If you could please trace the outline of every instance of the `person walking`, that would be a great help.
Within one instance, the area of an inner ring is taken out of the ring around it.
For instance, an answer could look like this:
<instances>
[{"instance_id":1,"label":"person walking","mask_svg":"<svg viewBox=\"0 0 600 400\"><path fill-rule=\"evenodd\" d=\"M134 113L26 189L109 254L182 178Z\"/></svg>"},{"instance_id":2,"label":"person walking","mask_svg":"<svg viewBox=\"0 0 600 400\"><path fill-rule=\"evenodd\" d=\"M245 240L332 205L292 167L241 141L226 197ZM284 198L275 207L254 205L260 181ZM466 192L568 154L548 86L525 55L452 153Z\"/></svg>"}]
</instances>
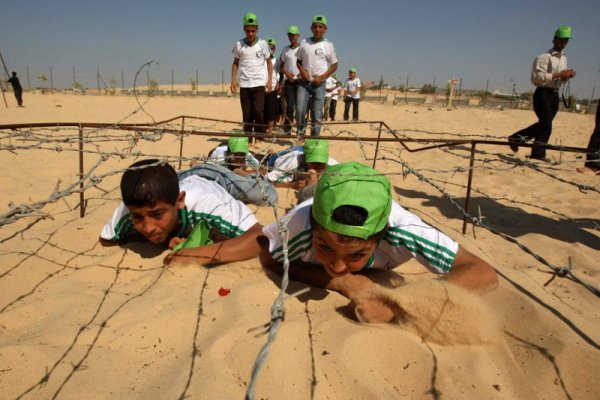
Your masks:
<instances>
[{"instance_id":1,"label":"person walking","mask_svg":"<svg viewBox=\"0 0 600 400\"><path fill-rule=\"evenodd\" d=\"M301 78L297 91L296 117L298 121L298 135L301 139L305 135L306 123L306 114L310 100L312 100L310 115L312 128L311 135L316 136L320 135L322 117L325 98L325 80L337 70L338 60L333 43L324 38L327 30L327 18L323 15L315 15L312 20L311 31L313 36L302 41L297 52L297 64Z\"/></svg>"},{"instance_id":2,"label":"person walking","mask_svg":"<svg viewBox=\"0 0 600 400\"><path fill-rule=\"evenodd\" d=\"M292 125L295 121L296 98L299 79L299 71L297 65L297 59L296 55L299 47L299 37L300 33L298 27L294 25L290 25L287 31L287 34L290 44L283 49L280 56L280 72L283 76L283 85L284 99L286 104L285 115L285 120L283 128L286 135L291 134Z\"/></svg>"},{"instance_id":3,"label":"person walking","mask_svg":"<svg viewBox=\"0 0 600 400\"><path fill-rule=\"evenodd\" d=\"M587 148L586 162L584 166L577 168L577 172L583 173L590 172L599 175L600 173L600 104L598 104L596 109L595 122L595 127L589 141Z\"/></svg>"},{"instance_id":4,"label":"person walking","mask_svg":"<svg viewBox=\"0 0 600 400\"><path fill-rule=\"evenodd\" d=\"M567 68L567 58L564 51L572 35L572 28L568 26L561 26L555 32L553 40L553 47L547 52L541 54L535 58L532 68L531 81L536 87L533 98L533 109L539 121L530 126L515 133L508 138L511 150L517 153L519 145L530 140L534 141L530 158L548 162L545 146L548 142L552 132L552 122L559 108L559 90L561 86L576 75L575 71Z\"/></svg>"},{"instance_id":5,"label":"person walking","mask_svg":"<svg viewBox=\"0 0 600 400\"><path fill-rule=\"evenodd\" d=\"M349 115L350 107L352 106L352 121L358 121L359 117L359 108L360 94L361 84L360 79L356 76L357 70L353 66L349 71L349 76L346 81L344 86L345 90L345 96L344 100L345 104L344 111L344 120L347 121L349 120Z\"/></svg>"},{"instance_id":6,"label":"person walking","mask_svg":"<svg viewBox=\"0 0 600 400\"><path fill-rule=\"evenodd\" d=\"M236 42L232 51L234 56L232 67L230 91L236 93L238 86L237 79L239 74L240 100L244 125L244 131L248 134L265 132L264 117L265 94L272 90L272 75L273 71L270 48L265 40L258 38L258 17L253 13L247 13L243 18L243 27L246 37Z\"/></svg>"},{"instance_id":7,"label":"person walking","mask_svg":"<svg viewBox=\"0 0 600 400\"><path fill-rule=\"evenodd\" d=\"M22 92L22 87L15 71L13 71L11 76L8 80L3 82L9 83L12 85L13 91L18 104L18 107L23 107Z\"/></svg>"}]
</instances>

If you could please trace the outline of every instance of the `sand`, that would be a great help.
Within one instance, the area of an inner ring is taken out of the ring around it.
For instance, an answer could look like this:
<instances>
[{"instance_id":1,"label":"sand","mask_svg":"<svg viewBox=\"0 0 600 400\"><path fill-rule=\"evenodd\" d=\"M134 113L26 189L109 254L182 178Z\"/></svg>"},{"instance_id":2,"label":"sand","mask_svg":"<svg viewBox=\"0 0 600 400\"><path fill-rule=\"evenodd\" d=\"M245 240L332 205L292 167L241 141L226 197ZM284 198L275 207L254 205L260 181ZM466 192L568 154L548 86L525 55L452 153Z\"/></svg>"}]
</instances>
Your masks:
<instances>
[{"instance_id":1,"label":"sand","mask_svg":"<svg viewBox=\"0 0 600 400\"><path fill-rule=\"evenodd\" d=\"M0 398L58 399L242 398L248 389L255 359L268 338L259 329L271 319L271 306L279 293L280 277L265 273L256 259L210 268L193 266L162 268L165 252L147 244L105 248L96 243L101 228L119 202L119 173L137 157L166 156L178 167L179 139L157 127L155 131L133 133L111 129L85 129L84 173L94 177L94 185L85 188L86 214L80 219L78 185L79 158L76 128L0 130L2 185L0 240ZM376 168L390 175L397 201L494 266L500 275L500 286L482 298L441 291L434 277L415 261L371 276L411 307L416 323L360 324L344 296L316 288L285 301L285 316L254 385L256 399L596 399L600 390L599 367L600 310L598 297L574 280L557 277L550 282L549 268L516 244L483 227L470 226L462 235L462 215L443 193L464 204L471 145L411 152L396 143L382 143ZM477 145L471 213L492 229L509 236L556 268L571 264L573 274L586 283L600 288L599 177L575 172L584 162L576 153L548 152L555 163L527 163L527 148L514 155L506 146ZM149 123L184 115L240 122L241 114L238 98L152 98L140 109L134 97L119 96L24 94L25 108L17 108L8 93L9 108L0 107L0 124L55 122ZM402 135L415 138L478 139L500 140L536 120L533 111L485 109L464 107L448 111L440 105L399 105L361 102L361 119L382 122ZM560 112L556 117L551 142L571 146L585 146L593 128L593 116ZM330 143L331 156L340 161L355 160L371 164L375 149L374 143L352 140ZM217 137L185 136L182 166L194 157L202 157L219 142ZM322 134L346 137L376 137L379 124L329 125ZM235 128L233 123L185 118L184 128L207 132L223 132ZM295 201L293 192L280 188L279 216ZM250 206L264 224L273 222L274 209ZM293 143L288 139L262 146L277 150ZM288 294L307 287L291 281ZM160 127L182 129L182 119ZM438 307L448 300L452 306L451 314ZM433 325L441 312L443 325ZM430 145L411 143L411 149ZM66 190L60 199L50 196ZM338 119L344 110L340 101Z\"/></svg>"}]
</instances>

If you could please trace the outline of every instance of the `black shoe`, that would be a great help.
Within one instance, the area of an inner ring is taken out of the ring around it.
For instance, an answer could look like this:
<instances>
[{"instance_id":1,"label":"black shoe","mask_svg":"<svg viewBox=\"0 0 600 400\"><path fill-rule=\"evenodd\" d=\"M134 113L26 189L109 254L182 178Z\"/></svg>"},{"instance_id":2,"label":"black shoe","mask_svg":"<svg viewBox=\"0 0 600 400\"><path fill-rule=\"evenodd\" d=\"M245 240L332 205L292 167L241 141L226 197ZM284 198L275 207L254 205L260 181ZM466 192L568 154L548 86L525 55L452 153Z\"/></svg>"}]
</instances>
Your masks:
<instances>
[{"instance_id":1,"label":"black shoe","mask_svg":"<svg viewBox=\"0 0 600 400\"><path fill-rule=\"evenodd\" d=\"M510 138L508 140L510 149L514 152L518 152L519 148L518 144L524 142L520 139Z\"/></svg>"}]
</instances>

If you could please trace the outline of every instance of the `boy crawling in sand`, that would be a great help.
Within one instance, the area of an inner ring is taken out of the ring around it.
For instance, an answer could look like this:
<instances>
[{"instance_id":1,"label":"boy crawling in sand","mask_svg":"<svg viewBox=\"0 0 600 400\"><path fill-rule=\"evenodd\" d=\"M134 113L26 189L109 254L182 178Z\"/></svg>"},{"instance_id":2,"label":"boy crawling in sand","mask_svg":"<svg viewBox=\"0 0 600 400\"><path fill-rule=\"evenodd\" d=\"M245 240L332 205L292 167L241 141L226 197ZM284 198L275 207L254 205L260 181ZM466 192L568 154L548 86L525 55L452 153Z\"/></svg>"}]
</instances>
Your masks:
<instances>
[{"instance_id":1,"label":"boy crawling in sand","mask_svg":"<svg viewBox=\"0 0 600 400\"><path fill-rule=\"evenodd\" d=\"M133 241L147 241L167 247L171 249L184 242L198 225L205 225L210 234L201 241L206 244L209 240L216 242L192 248L184 247L167 256L165 262L192 257L195 263L204 265L242 260L257 257L259 250L256 238L260 233L262 226L251 211L241 202L235 199L216 183L194 175L180 179L172 166L165 162L155 159L139 161L131 165L123 174L120 185L123 201L103 228L100 235L100 243L106 246L121 244Z\"/></svg>"},{"instance_id":2,"label":"boy crawling in sand","mask_svg":"<svg viewBox=\"0 0 600 400\"><path fill-rule=\"evenodd\" d=\"M457 242L425 223L392 200L390 183L387 177L364 165L356 162L348 162L328 167L319 180L314 197L298 205L280 220L264 227L263 232L266 238L259 239L262 247L260 259L264 267L280 272L283 264L284 249L280 229L286 228L288 258L290 262L290 278L336 291L350 299L354 299L362 292L377 285L358 271L369 268L392 269L414 257L432 272L444 275L444 279L456 285L473 291L482 292L494 289L497 284L497 275L489 264L461 247ZM369 322L388 322L398 317L402 310L382 300L373 298L360 302L356 312Z\"/></svg>"}]
</instances>

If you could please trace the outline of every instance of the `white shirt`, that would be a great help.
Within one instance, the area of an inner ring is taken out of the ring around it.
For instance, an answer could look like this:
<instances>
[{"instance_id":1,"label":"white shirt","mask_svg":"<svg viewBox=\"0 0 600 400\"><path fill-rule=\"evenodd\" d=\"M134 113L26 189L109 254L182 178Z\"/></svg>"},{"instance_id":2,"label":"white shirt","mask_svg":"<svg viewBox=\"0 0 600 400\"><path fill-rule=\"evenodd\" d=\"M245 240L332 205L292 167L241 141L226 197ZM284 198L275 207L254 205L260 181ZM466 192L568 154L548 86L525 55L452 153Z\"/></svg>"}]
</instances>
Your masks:
<instances>
[{"instance_id":1,"label":"white shirt","mask_svg":"<svg viewBox=\"0 0 600 400\"><path fill-rule=\"evenodd\" d=\"M273 165L273 169L266 175L269 182L286 183L293 181L295 172L298 172L300 168L304 168L304 154L303 149L301 150L295 149L277 158ZM340 163L329 156L328 165L334 165Z\"/></svg>"},{"instance_id":2,"label":"white shirt","mask_svg":"<svg viewBox=\"0 0 600 400\"><path fill-rule=\"evenodd\" d=\"M559 52L551 48L548 52L538 55L535 59L532 66L531 81L536 87L546 87L554 89L558 89L561 84L561 80L552 80L552 75L567 69L567 58L564 52Z\"/></svg>"},{"instance_id":3,"label":"white shirt","mask_svg":"<svg viewBox=\"0 0 600 400\"><path fill-rule=\"evenodd\" d=\"M297 53L297 58L302 64L303 68L307 71L311 81L317 76L324 74L329 69L331 65L336 64L338 60L333 44L326 39L324 39L318 42L314 42L312 38L302 40Z\"/></svg>"},{"instance_id":4,"label":"white shirt","mask_svg":"<svg viewBox=\"0 0 600 400\"><path fill-rule=\"evenodd\" d=\"M360 97L360 90L361 84L360 79L357 77L353 79L348 78L345 83L346 95L346 96L350 97L354 99L359 99ZM357 90L356 94L352 94L352 92L356 89L360 89L358 90Z\"/></svg>"},{"instance_id":5,"label":"white shirt","mask_svg":"<svg viewBox=\"0 0 600 400\"><path fill-rule=\"evenodd\" d=\"M244 233L258 222L255 216L246 205L235 199L222 187L215 182L193 175L180 180L180 191L186 191L185 206L180 212L182 220L182 227L176 236L182 236L190 233L194 226L203 220L211 227L217 228L220 232L231 237L237 237ZM107 240L118 241L135 232L129 211L122 201L102 230L100 237Z\"/></svg>"},{"instance_id":6,"label":"white shirt","mask_svg":"<svg viewBox=\"0 0 600 400\"><path fill-rule=\"evenodd\" d=\"M219 164L225 164L227 161L227 157L229 153L227 144L218 146L212 150L209 157L209 161ZM246 165L250 167L257 167L261 164L252 153L248 152L246 155Z\"/></svg>"},{"instance_id":7,"label":"white shirt","mask_svg":"<svg viewBox=\"0 0 600 400\"><path fill-rule=\"evenodd\" d=\"M236 42L232 51L234 58L239 60L238 69L239 79L239 87L244 88L266 86L268 78L268 72L266 64L269 57L270 59L270 49L266 41L262 39L257 39L253 45L249 46L244 38Z\"/></svg>"},{"instance_id":8,"label":"white shirt","mask_svg":"<svg viewBox=\"0 0 600 400\"><path fill-rule=\"evenodd\" d=\"M325 89L326 89L325 93L325 97L332 97L335 91L336 96L338 91L337 89L337 80L331 76L326 79L325 84Z\"/></svg>"},{"instance_id":9,"label":"white shirt","mask_svg":"<svg viewBox=\"0 0 600 400\"><path fill-rule=\"evenodd\" d=\"M459 244L443 233L423 222L420 218L409 212L393 200L391 213L388 221L389 228L379 243L373 255L363 268L392 269L414 257L434 273L443 274L450 272ZM312 244L311 208L313 201L313 197L297 206L280 219L280 223L287 229L287 239L288 257L290 261L299 260L310 263L318 264ZM273 258L278 262L283 262L282 236L279 231L278 221L263 227L263 232L269 240L269 251Z\"/></svg>"},{"instance_id":10,"label":"white shirt","mask_svg":"<svg viewBox=\"0 0 600 400\"><path fill-rule=\"evenodd\" d=\"M295 77L297 80L299 76L299 70L297 66L297 58L296 56L299 46L292 48L288 44L282 51L279 59L283 65L285 69ZM287 80L287 78L284 73L284 79Z\"/></svg>"},{"instance_id":11,"label":"white shirt","mask_svg":"<svg viewBox=\"0 0 600 400\"><path fill-rule=\"evenodd\" d=\"M277 59L273 57L271 60L273 65L272 76L272 90L275 90L280 78L280 63L281 65L280 59Z\"/></svg>"}]
</instances>

